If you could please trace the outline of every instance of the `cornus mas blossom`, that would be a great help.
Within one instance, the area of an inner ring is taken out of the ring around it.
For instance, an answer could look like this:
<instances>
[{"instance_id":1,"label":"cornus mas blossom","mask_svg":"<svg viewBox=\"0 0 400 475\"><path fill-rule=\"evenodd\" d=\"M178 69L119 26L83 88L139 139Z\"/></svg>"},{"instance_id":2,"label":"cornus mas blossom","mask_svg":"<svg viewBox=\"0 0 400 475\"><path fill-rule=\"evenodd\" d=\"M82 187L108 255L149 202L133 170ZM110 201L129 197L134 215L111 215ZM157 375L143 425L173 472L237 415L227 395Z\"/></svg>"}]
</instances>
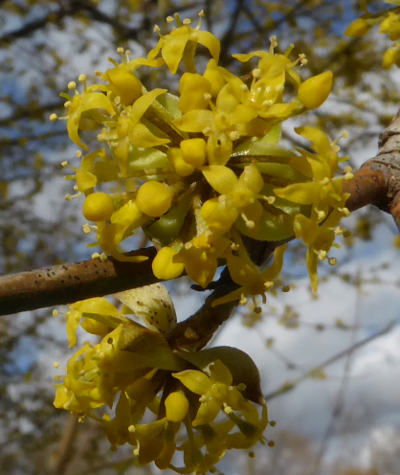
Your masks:
<instances>
[{"instance_id":1,"label":"cornus mas blossom","mask_svg":"<svg viewBox=\"0 0 400 475\"><path fill-rule=\"evenodd\" d=\"M89 222L83 229L96 235L96 243L105 253L124 261L140 261L147 257L126 255L122 242L141 228L159 251L151 266L158 279L174 279L185 273L204 289L212 282L218 266L225 264L238 289L213 302L217 305L234 300L244 304L272 288L282 269L287 240L293 236L302 239L307 246L307 265L313 288L317 288L317 261L329 258L328 253L340 231L339 222L348 213L342 181L353 176L348 168L339 176L339 147L316 127L297 128L297 133L310 142L309 150L285 148L281 143L281 122L320 106L330 94L333 73L327 71L302 81L298 71L306 61L304 55L291 59L292 46L283 54L277 52L277 42L273 36L269 50L233 55L237 62L252 71L242 78L219 65L220 42L212 33L201 30L201 17L195 28L188 19L167 17L171 30L163 35L158 27L159 41L146 58L131 59L129 51L118 50L123 59L105 72L96 73L100 80L89 86L85 75L68 84L65 118L70 139L83 150L77 153L80 164L73 168L78 194L84 194L83 214ZM64 381L58 386L55 406L96 419L102 424L113 446L130 443L140 463L154 462L161 468L169 467L181 473L207 473L230 448L248 448L261 440L268 423L267 409L260 393L258 372L250 357L236 349L224 347L193 352L170 348L166 335L176 323L172 305L159 285L143 291L152 293L150 299L136 290L116 295L123 305L119 308L104 299L91 299L71 305L67 313L67 332L73 346L78 325L102 338L98 345L85 344L69 361ZM178 94L160 88L148 90L139 77L140 68L165 68L179 79ZM262 269L251 260L245 242L250 238L259 241L280 243L269 266ZM172 464L175 450L183 452L183 468ZM142 417L153 413L153 422L143 424ZM146 327L132 320L133 314L144 319ZM199 46L202 51L201 59L196 55ZM187 438L178 435L183 428ZM204 53L211 55L204 64Z\"/></svg>"},{"instance_id":2,"label":"cornus mas blossom","mask_svg":"<svg viewBox=\"0 0 400 475\"><path fill-rule=\"evenodd\" d=\"M154 284L150 286L114 294L120 304L114 305L104 298L93 298L70 305L66 315L68 336L71 347L76 344L76 331L79 325L87 332L102 337L98 344L85 343L69 360L63 381L58 383L54 405L74 413L97 420L102 426L113 448L127 443L133 446L133 453L140 464L155 462L160 469L170 468L180 473L208 473L229 449L248 449L259 441L266 442L263 433L269 423L266 404L261 394L258 370L248 355L232 347L218 347L195 352L172 350L165 335L176 325L175 309L163 284ZM184 466L175 466L172 459L176 451L183 454ZM136 322L136 317L140 317L141 323Z\"/></svg>"},{"instance_id":3,"label":"cornus mas blossom","mask_svg":"<svg viewBox=\"0 0 400 475\"><path fill-rule=\"evenodd\" d=\"M145 58L130 59L129 52L122 53L122 61L103 73L98 73L102 83L88 85L85 76L79 78L84 87L80 93L74 82L69 83L70 94L64 94L68 132L71 140L84 150L74 176L78 191L86 196L83 208L84 217L95 224L84 229L96 233L96 242L107 253L120 260L138 260L142 258L125 256L122 242L141 227L159 250L153 264L154 275L161 279L173 279L185 272L204 289L212 281L219 263L225 261L233 279L238 275L237 262L249 259L242 241L243 235L262 241L283 241L295 234L309 246L308 266L314 288L316 284L316 258L325 258L333 241L321 244L315 235L320 227L333 233L341 217L347 214L341 179L333 177L338 169L338 148L318 129L306 127L296 131L312 142L313 152L289 150L280 145L281 122L289 118L322 105L332 88L332 73L327 71L302 82L297 70L306 60L302 55L296 60L290 59L291 47L283 54L276 53L277 41L272 37L269 51L233 55L241 63L255 62L255 66L247 77L239 77L218 65L220 46L218 39L210 33L200 30L201 19L196 27L175 15L177 26L165 35L155 28L160 37L158 44ZM142 68L168 68L169 72L180 77L178 96L164 89L147 90L136 73ZM197 71L197 46L204 46L211 56L203 71ZM86 140L97 133L97 140L90 151ZM245 277L246 267L241 265L239 286Z\"/></svg>"},{"instance_id":4,"label":"cornus mas blossom","mask_svg":"<svg viewBox=\"0 0 400 475\"><path fill-rule=\"evenodd\" d=\"M393 43L391 47L387 49L383 57L382 64L385 69L389 69L395 64L400 67L400 0L384 0L385 4L394 5L386 10L376 13L369 13L366 5L364 8L365 14L353 21L348 27L345 32L346 35L352 37L361 37L368 33L370 29L379 24L379 33L386 35Z\"/></svg>"}]
</instances>

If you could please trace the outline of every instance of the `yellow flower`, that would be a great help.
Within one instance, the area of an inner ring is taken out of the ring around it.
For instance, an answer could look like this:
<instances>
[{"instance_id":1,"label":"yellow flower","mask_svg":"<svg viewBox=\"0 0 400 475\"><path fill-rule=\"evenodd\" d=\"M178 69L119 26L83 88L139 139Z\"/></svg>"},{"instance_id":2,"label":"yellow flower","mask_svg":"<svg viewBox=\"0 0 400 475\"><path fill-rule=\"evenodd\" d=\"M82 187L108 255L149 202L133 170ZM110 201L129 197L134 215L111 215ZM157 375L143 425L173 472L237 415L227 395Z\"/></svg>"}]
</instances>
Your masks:
<instances>
[{"instance_id":1,"label":"yellow flower","mask_svg":"<svg viewBox=\"0 0 400 475\"><path fill-rule=\"evenodd\" d=\"M161 35L158 43L154 49L149 52L148 59L155 59L161 53L162 57L172 74L176 73L180 63L183 60L192 73L194 66L193 59L197 45L200 44L206 47L214 59L218 62L220 50L220 43L218 39L209 32L200 30L203 12L200 12L198 25L194 28L190 25L190 21L184 20L183 25L178 14L174 15L178 26L169 33L165 35Z\"/></svg>"},{"instance_id":2,"label":"yellow flower","mask_svg":"<svg viewBox=\"0 0 400 475\"><path fill-rule=\"evenodd\" d=\"M317 268L319 260L323 260L327 257L327 253L333 244L335 239L335 234L334 229L339 223L342 217L340 213L336 212L332 212L328 219L323 224L319 224L316 219L312 219L300 214L296 215L294 223L294 230L296 238L301 238L308 247L306 259L307 267L313 290L317 290L318 281Z\"/></svg>"},{"instance_id":3,"label":"yellow flower","mask_svg":"<svg viewBox=\"0 0 400 475\"><path fill-rule=\"evenodd\" d=\"M123 104L127 105L131 104L143 94L143 86L137 77L127 69L126 64L122 64L111 69L107 70L103 76L109 83L111 89L116 96L120 97Z\"/></svg>"},{"instance_id":4,"label":"yellow flower","mask_svg":"<svg viewBox=\"0 0 400 475\"><path fill-rule=\"evenodd\" d=\"M195 237L189 242L185 244L175 257L175 261L182 263L188 276L204 288L211 282L216 272L218 265L218 258L225 256L230 252L230 240L209 231L206 231Z\"/></svg>"},{"instance_id":5,"label":"yellow flower","mask_svg":"<svg viewBox=\"0 0 400 475\"><path fill-rule=\"evenodd\" d=\"M261 206L257 200L259 192L262 190L264 183L262 176L255 165L246 165L239 179L230 168L220 165L211 165L202 169L203 174L212 188L220 194L218 198L209 200L205 202L201 210L201 214L203 218L212 230L223 233L227 232L240 214L247 223L249 227L255 227L257 223L246 216L248 214L256 219L258 219L262 211Z\"/></svg>"},{"instance_id":6,"label":"yellow flower","mask_svg":"<svg viewBox=\"0 0 400 475\"><path fill-rule=\"evenodd\" d=\"M251 261L248 255L240 256L236 256L232 255L227 258L227 264L232 280L241 286L236 290L222 297L217 299L213 303L213 307L228 302L238 300L242 303L246 303L249 296L253 297L261 295L265 304L265 292L273 286L274 281L280 274L283 264L283 258L287 245L276 247L274 254L274 262L268 268L261 272L258 267Z\"/></svg>"},{"instance_id":7,"label":"yellow flower","mask_svg":"<svg viewBox=\"0 0 400 475\"><path fill-rule=\"evenodd\" d=\"M331 143L328 138L323 132L316 128L310 127L303 127L295 130L301 135L309 140L313 142L313 148L316 153L312 154L304 151L300 160L299 156L299 165L302 169L303 174L310 177L310 181L291 184L283 188L275 188L274 192L277 196L296 203L307 205L313 205L313 207L322 213L319 222L326 217L330 208L334 208L343 207L346 198L342 192L342 178L333 178L337 169L339 157L337 153L338 147Z\"/></svg>"},{"instance_id":8,"label":"yellow flower","mask_svg":"<svg viewBox=\"0 0 400 475\"><path fill-rule=\"evenodd\" d=\"M214 427L218 430L219 425L214 425L213 422L221 410L234 424L225 424L224 431L220 433L221 437L219 446L218 459L226 448L237 446L249 447L255 444L258 440L262 440L262 435L268 423L268 417L265 403L261 402L262 412L261 418L256 407L242 395L241 386L232 386L232 375L230 371L221 361L217 360L206 367L204 371L194 370L186 370L173 374L188 390L200 396L200 405L192 422L193 427L205 429L212 424L211 429ZM192 450L197 448L207 441L207 435L201 443L194 441ZM239 429L238 433L229 434L235 425Z\"/></svg>"},{"instance_id":9,"label":"yellow flower","mask_svg":"<svg viewBox=\"0 0 400 475\"><path fill-rule=\"evenodd\" d=\"M352 22L346 29L345 31L345 35L351 37L361 37L365 35L368 31L371 25L363 18L358 18Z\"/></svg>"},{"instance_id":10,"label":"yellow flower","mask_svg":"<svg viewBox=\"0 0 400 475\"><path fill-rule=\"evenodd\" d=\"M95 114L100 110L104 110L111 116L115 115L114 107L108 97L103 92L96 92L96 89L101 89L101 86L91 86L80 94L76 92L76 93L72 98L66 97L69 99L66 104L67 110L67 129L70 139L77 145L86 150L88 149L87 145L82 142L78 132L82 125L81 121L83 116L97 118Z\"/></svg>"},{"instance_id":11,"label":"yellow flower","mask_svg":"<svg viewBox=\"0 0 400 475\"><path fill-rule=\"evenodd\" d=\"M400 39L400 16L398 13L389 11L386 17L382 22L380 26L379 32L388 35L391 40L394 41Z\"/></svg>"}]
</instances>

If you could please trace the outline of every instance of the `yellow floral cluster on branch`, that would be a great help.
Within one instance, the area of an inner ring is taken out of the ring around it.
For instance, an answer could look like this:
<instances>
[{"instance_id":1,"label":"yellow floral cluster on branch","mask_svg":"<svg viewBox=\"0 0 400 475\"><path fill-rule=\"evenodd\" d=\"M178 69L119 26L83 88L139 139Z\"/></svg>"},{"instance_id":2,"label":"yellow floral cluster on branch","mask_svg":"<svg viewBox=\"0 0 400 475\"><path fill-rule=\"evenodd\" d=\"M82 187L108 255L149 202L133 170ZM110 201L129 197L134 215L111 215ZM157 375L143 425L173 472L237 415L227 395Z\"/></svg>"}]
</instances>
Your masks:
<instances>
[{"instance_id":1,"label":"yellow floral cluster on branch","mask_svg":"<svg viewBox=\"0 0 400 475\"><path fill-rule=\"evenodd\" d=\"M369 13L368 11L363 15L352 22L348 27L345 32L346 35L352 37L362 37L374 26L379 25L379 32L387 36L393 43L393 45L385 51L382 62L384 68L389 69L395 64L400 67L400 1L398 0L384 0L385 3L395 6L378 13Z\"/></svg>"},{"instance_id":2,"label":"yellow floral cluster on branch","mask_svg":"<svg viewBox=\"0 0 400 475\"><path fill-rule=\"evenodd\" d=\"M263 434L269 423L266 404L261 395L259 373L254 363L246 353L231 347L218 347L195 352L172 351L165 335L176 323L174 307L163 284L155 284L150 286L119 293L114 296L124 305L115 306L103 298L95 298L71 304L66 315L70 346L76 345L76 331L79 325L88 332L102 337L98 344L85 343L68 361L66 376L58 383L54 406L98 421L103 428L113 448L125 444L133 445L133 453L139 464L155 463L159 469L169 468L179 473L207 473L215 470L215 466L229 449L248 449L258 442L266 443ZM145 325L134 320L139 314Z\"/></svg>"},{"instance_id":3,"label":"yellow floral cluster on branch","mask_svg":"<svg viewBox=\"0 0 400 475\"><path fill-rule=\"evenodd\" d=\"M213 34L201 30L201 12L199 24L193 28L189 19L167 17L172 30L164 35L156 26L160 38L156 46L145 58L130 59L129 52L120 50L122 61L99 75L101 82L88 86L86 76L80 76L81 89L73 82L69 83L70 94L64 94L68 132L71 140L85 151L77 153L81 164L74 169L77 190L86 196L83 208L84 216L93 223L84 228L97 234L96 243L107 253L121 260L137 260L142 258L125 256L121 243L141 227L159 251L152 264L154 273L159 279L173 279L185 272L204 289L211 282L219 265L226 263L232 278L242 289L230 296L245 303L248 296L263 295L280 273L284 248L278 249L271 270L261 271L251 261L242 236L262 241L282 242L294 235L303 239L309 248L307 261L314 289L317 281L317 259L325 259L332 244L339 219L348 214L342 189L343 177L335 177L338 167L338 147L320 130L307 127L296 131L312 143L313 151L287 149L280 144L282 122L292 117L318 107L327 99L332 86L332 73L327 71L302 81L297 69L307 62L303 54L291 60L292 46L284 54L276 53L277 41L272 37L269 50L233 55L240 63L256 62L250 74L240 77L219 65L220 42ZM163 89L148 90L138 77L137 69L144 68L164 68L179 78L178 95ZM88 148L89 138L96 138L93 148ZM203 56L207 53L212 57L205 64Z\"/></svg>"}]
</instances>

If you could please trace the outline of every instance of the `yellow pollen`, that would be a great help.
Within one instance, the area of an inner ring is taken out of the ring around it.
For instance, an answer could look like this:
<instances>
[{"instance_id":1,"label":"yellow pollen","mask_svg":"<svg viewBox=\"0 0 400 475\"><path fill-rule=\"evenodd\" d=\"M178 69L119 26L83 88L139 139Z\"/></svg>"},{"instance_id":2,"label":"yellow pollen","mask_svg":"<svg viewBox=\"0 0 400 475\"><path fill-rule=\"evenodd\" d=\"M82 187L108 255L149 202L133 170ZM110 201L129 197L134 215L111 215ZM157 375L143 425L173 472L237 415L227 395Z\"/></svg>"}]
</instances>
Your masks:
<instances>
[{"instance_id":1,"label":"yellow pollen","mask_svg":"<svg viewBox=\"0 0 400 475\"><path fill-rule=\"evenodd\" d=\"M255 222L251 220L250 221L244 213L241 213L241 216L246 225L249 229L253 229L255 226Z\"/></svg>"},{"instance_id":2,"label":"yellow pollen","mask_svg":"<svg viewBox=\"0 0 400 475\"><path fill-rule=\"evenodd\" d=\"M92 254L91 257L93 259L98 259L96 258L100 259L100 254L97 252L96 252Z\"/></svg>"},{"instance_id":3,"label":"yellow pollen","mask_svg":"<svg viewBox=\"0 0 400 475\"><path fill-rule=\"evenodd\" d=\"M266 199L268 203L268 204L272 205L274 202L275 204L276 198L275 196L269 196L267 197L266 198Z\"/></svg>"},{"instance_id":4,"label":"yellow pollen","mask_svg":"<svg viewBox=\"0 0 400 475\"><path fill-rule=\"evenodd\" d=\"M212 131L211 127L205 127L202 131L203 135L208 135Z\"/></svg>"},{"instance_id":5,"label":"yellow pollen","mask_svg":"<svg viewBox=\"0 0 400 475\"><path fill-rule=\"evenodd\" d=\"M342 227L339 226L335 228L334 233L338 235L341 234L343 234L344 230Z\"/></svg>"},{"instance_id":6,"label":"yellow pollen","mask_svg":"<svg viewBox=\"0 0 400 475\"><path fill-rule=\"evenodd\" d=\"M53 113L51 115L50 113L49 119L52 123L53 122L57 121L58 117L57 114Z\"/></svg>"},{"instance_id":7,"label":"yellow pollen","mask_svg":"<svg viewBox=\"0 0 400 475\"><path fill-rule=\"evenodd\" d=\"M227 414L231 414L233 411L233 409L229 406L225 406L224 408L224 412Z\"/></svg>"},{"instance_id":8,"label":"yellow pollen","mask_svg":"<svg viewBox=\"0 0 400 475\"><path fill-rule=\"evenodd\" d=\"M347 180L345 181L350 180L354 178L354 174L350 172L348 172L344 175L344 179Z\"/></svg>"},{"instance_id":9,"label":"yellow pollen","mask_svg":"<svg viewBox=\"0 0 400 475\"><path fill-rule=\"evenodd\" d=\"M272 105L273 104L273 100L266 100L262 102L262 107L268 107Z\"/></svg>"},{"instance_id":10,"label":"yellow pollen","mask_svg":"<svg viewBox=\"0 0 400 475\"><path fill-rule=\"evenodd\" d=\"M158 25L154 25L153 31L157 33L160 33L160 27Z\"/></svg>"},{"instance_id":11,"label":"yellow pollen","mask_svg":"<svg viewBox=\"0 0 400 475\"><path fill-rule=\"evenodd\" d=\"M337 263L337 259L335 258L330 258L329 257L328 262L331 266L335 266Z\"/></svg>"},{"instance_id":12,"label":"yellow pollen","mask_svg":"<svg viewBox=\"0 0 400 475\"><path fill-rule=\"evenodd\" d=\"M167 16L166 18L166 22L168 23L172 23L174 20L172 16Z\"/></svg>"},{"instance_id":13,"label":"yellow pollen","mask_svg":"<svg viewBox=\"0 0 400 475\"><path fill-rule=\"evenodd\" d=\"M132 433L134 433L136 430L135 426L133 424L128 426L128 431Z\"/></svg>"},{"instance_id":14,"label":"yellow pollen","mask_svg":"<svg viewBox=\"0 0 400 475\"><path fill-rule=\"evenodd\" d=\"M84 74L80 74L78 77L78 81L81 82L85 82L87 78L88 77Z\"/></svg>"},{"instance_id":15,"label":"yellow pollen","mask_svg":"<svg viewBox=\"0 0 400 475\"><path fill-rule=\"evenodd\" d=\"M61 162L61 166L64 168L68 166L68 161L64 160L65 161Z\"/></svg>"},{"instance_id":16,"label":"yellow pollen","mask_svg":"<svg viewBox=\"0 0 400 475\"><path fill-rule=\"evenodd\" d=\"M53 364L54 368L59 368L60 364L59 362L55 361Z\"/></svg>"},{"instance_id":17,"label":"yellow pollen","mask_svg":"<svg viewBox=\"0 0 400 475\"><path fill-rule=\"evenodd\" d=\"M248 300L243 294L242 295L239 301L239 304L244 306L245 305L247 304Z\"/></svg>"},{"instance_id":18,"label":"yellow pollen","mask_svg":"<svg viewBox=\"0 0 400 475\"><path fill-rule=\"evenodd\" d=\"M185 25L190 25L191 23L191 19L187 18L185 18L182 23Z\"/></svg>"},{"instance_id":19,"label":"yellow pollen","mask_svg":"<svg viewBox=\"0 0 400 475\"><path fill-rule=\"evenodd\" d=\"M82 152L81 150L77 150L75 154L76 158L81 158L82 156Z\"/></svg>"},{"instance_id":20,"label":"yellow pollen","mask_svg":"<svg viewBox=\"0 0 400 475\"><path fill-rule=\"evenodd\" d=\"M232 131L229 133L229 137L231 141L234 141L239 139L240 137L240 133L237 131Z\"/></svg>"},{"instance_id":21,"label":"yellow pollen","mask_svg":"<svg viewBox=\"0 0 400 475\"><path fill-rule=\"evenodd\" d=\"M57 317L59 316L59 312L58 309L53 309L52 314L53 317Z\"/></svg>"},{"instance_id":22,"label":"yellow pollen","mask_svg":"<svg viewBox=\"0 0 400 475\"><path fill-rule=\"evenodd\" d=\"M205 13L203 8L198 14L199 17L204 17Z\"/></svg>"},{"instance_id":23,"label":"yellow pollen","mask_svg":"<svg viewBox=\"0 0 400 475\"><path fill-rule=\"evenodd\" d=\"M261 69L257 68L256 68L252 70L252 74L254 78L259 78L261 75Z\"/></svg>"},{"instance_id":24,"label":"yellow pollen","mask_svg":"<svg viewBox=\"0 0 400 475\"><path fill-rule=\"evenodd\" d=\"M123 47L118 47L116 51L117 51L118 54L123 54L125 50L124 49Z\"/></svg>"},{"instance_id":25,"label":"yellow pollen","mask_svg":"<svg viewBox=\"0 0 400 475\"><path fill-rule=\"evenodd\" d=\"M67 87L69 90L73 90L76 89L76 82L74 81L70 81L67 86Z\"/></svg>"},{"instance_id":26,"label":"yellow pollen","mask_svg":"<svg viewBox=\"0 0 400 475\"><path fill-rule=\"evenodd\" d=\"M205 93L203 96L205 100L210 100L212 97L213 96L209 93Z\"/></svg>"},{"instance_id":27,"label":"yellow pollen","mask_svg":"<svg viewBox=\"0 0 400 475\"><path fill-rule=\"evenodd\" d=\"M341 133L341 137L345 139L349 137L349 132L347 130L343 130Z\"/></svg>"},{"instance_id":28,"label":"yellow pollen","mask_svg":"<svg viewBox=\"0 0 400 475\"><path fill-rule=\"evenodd\" d=\"M88 223L84 223L86 224L82 225L82 229L85 234L89 234L91 232L91 228L89 224Z\"/></svg>"},{"instance_id":29,"label":"yellow pollen","mask_svg":"<svg viewBox=\"0 0 400 475\"><path fill-rule=\"evenodd\" d=\"M342 213L343 213L343 215L347 217L348 216L350 215L350 212L348 208L344 207L342 208L338 208L338 211Z\"/></svg>"},{"instance_id":30,"label":"yellow pollen","mask_svg":"<svg viewBox=\"0 0 400 475\"><path fill-rule=\"evenodd\" d=\"M318 258L318 259L323 260L326 258L327 254L328 253L324 250L320 250L317 252Z\"/></svg>"},{"instance_id":31,"label":"yellow pollen","mask_svg":"<svg viewBox=\"0 0 400 475\"><path fill-rule=\"evenodd\" d=\"M65 108L69 108L71 105L71 101L66 101L64 104L64 106Z\"/></svg>"},{"instance_id":32,"label":"yellow pollen","mask_svg":"<svg viewBox=\"0 0 400 475\"><path fill-rule=\"evenodd\" d=\"M326 212L321 210L318 210L317 212L318 220L323 220L326 216Z\"/></svg>"}]
</instances>

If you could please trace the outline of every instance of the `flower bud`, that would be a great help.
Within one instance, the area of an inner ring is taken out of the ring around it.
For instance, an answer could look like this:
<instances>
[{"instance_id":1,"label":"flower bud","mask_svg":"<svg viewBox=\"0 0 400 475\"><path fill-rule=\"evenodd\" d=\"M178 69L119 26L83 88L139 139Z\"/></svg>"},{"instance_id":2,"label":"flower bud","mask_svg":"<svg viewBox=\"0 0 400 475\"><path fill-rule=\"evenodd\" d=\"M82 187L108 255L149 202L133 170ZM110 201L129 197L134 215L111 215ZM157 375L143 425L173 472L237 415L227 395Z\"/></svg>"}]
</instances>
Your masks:
<instances>
[{"instance_id":1,"label":"flower bud","mask_svg":"<svg viewBox=\"0 0 400 475\"><path fill-rule=\"evenodd\" d=\"M171 189L163 183L155 181L148 181L139 188L136 199L136 203L141 211L151 217L160 217L170 209L173 197L173 193Z\"/></svg>"},{"instance_id":2,"label":"flower bud","mask_svg":"<svg viewBox=\"0 0 400 475\"><path fill-rule=\"evenodd\" d=\"M170 393L167 397L165 401L165 407L167 420L174 422L179 422L183 420L186 416L188 412L189 408L189 403L185 395L182 392L177 391Z\"/></svg>"},{"instance_id":3,"label":"flower bud","mask_svg":"<svg viewBox=\"0 0 400 475\"><path fill-rule=\"evenodd\" d=\"M184 161L189 164L196 168L200 168L204 164L206 160L206 143L204 139L200 138L189 139L183 140L180 144Z\"/></svg>"},{"instance_id":4,"label":"flower bud","mask_svg":"<svg viewBox=\"0 0 400 475\"><path fill-rule=\"evenodd\" d=\"M345 31L345 35L351 37L362 37L368 32L369 28L368 22L364 19L362 18L358 18L349 25Z\"/></svg>"},{"instance_id":5,"label":"flower bud","mask_svg":"<svg viewBox=\"0 0 400 475\"><path fill-rule=\"evenodd\" d=\"M162 247L158 252L152 263L152 269L154 274L157 278L167 280L174 279L178 277L183 273L184 269L184 263L173 262L173 259L178 252L169 247Z\"/></svg>"},{"instance_id":6,"label":"flower bud","mask_svg":"<svg viewBox=\"0 0 400 475\"><path fill-rule=\"evenodd\" d=\"M324 103L332 89L332 84L333 76L331 71L328 71L312 77L303 82L299 87L298 92L298 96L300 100L304 105L308 109L316 109Z\"/></svg>"},{"instance_id":7,"label":"flower bud","mask_svg":"<svg viewBox=\"0 0 400 475\"><path fill-rule=\"evenodd\" d=\"M191 175L195 169L192 165L184 160L182 150L179 148L170 148L168 151L168 158L172 163L177 174L183 177Z\"/></svg>"},{"instance_id":8,"label":"flower bud","mask_svg":"<svg viewBox=\"0 0 400 475\"><path fill-rule=\"evenodd\" d=\"M114 208L112 198L107 194L103 192L97 192L91 194L87 196L83 205L83 213L86 219L97 222L100 221L107 221L111 216L114 211Z\"/></svg>"}]
</instances>

